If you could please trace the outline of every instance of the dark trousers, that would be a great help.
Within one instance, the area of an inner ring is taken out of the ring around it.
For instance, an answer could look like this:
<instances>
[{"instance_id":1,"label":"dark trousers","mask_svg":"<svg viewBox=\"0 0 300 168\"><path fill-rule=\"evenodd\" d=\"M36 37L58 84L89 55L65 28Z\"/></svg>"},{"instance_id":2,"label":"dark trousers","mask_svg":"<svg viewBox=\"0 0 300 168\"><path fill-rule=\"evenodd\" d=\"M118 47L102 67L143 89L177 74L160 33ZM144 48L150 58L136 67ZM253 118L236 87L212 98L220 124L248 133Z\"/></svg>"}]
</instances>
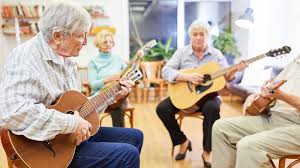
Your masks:
<instances>
[{"instance_id":1,"label":"dark trousers","mask_svg":"<svg viewBox=\"0 0 300 168\"><path fill-rule=\"evenodd\" d=\"M112 119L112 123L113 127L125 127L124 115L126 106L127 106L127 101L123 101L123 102L118 103L118 105L112 105L116 107L112 108L109 105L108 110L110 110L111 117Z\"/></svg>"},{"instance_id":2,"label":"dark trousers","mask_svg":"<svg viewBox=\"0 0 300 168\"><path fill-rule=\"evenodd\" d=\"M203 124L203 149L208 152L212 151L211 150L211 137L212 127L215 121L220 118L220 113L219 115L221 102L220 99L216 96L207 96L200 101L202 102L197 103L199 107L199 111L201 111L204 117ZM170 135L173 145L174 146L181 144L187 140L186 136L185 135L180 129L178 124L175 118L175 114L180 110L174 106L171 101L169 97L164 100L157 105L156 111L159 117L167 129Z\"/></svg>"},{"instance_id":3,"label":"dark trousers","mask_svg":"<svg viewBox=\"0 0 300 168\"><path fill-rule=\"evenodd\" d=\"M88 140L80 144L76 149L75 155L69 167L72 168L140 168L140 161L139 156L143 143L143 134L140 130L128 128L106 127L101 127L97 133Z\"/></svg>"}]
</instances>

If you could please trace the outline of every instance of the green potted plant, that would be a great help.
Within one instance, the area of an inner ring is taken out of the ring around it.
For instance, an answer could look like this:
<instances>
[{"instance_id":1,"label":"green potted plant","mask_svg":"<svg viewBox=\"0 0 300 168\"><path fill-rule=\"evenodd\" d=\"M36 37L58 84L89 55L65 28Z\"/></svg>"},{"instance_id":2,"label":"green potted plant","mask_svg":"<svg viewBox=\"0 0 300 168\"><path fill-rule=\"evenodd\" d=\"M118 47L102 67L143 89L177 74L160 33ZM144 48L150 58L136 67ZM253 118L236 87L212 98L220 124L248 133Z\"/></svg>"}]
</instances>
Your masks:
<instances>
[{"instance_id":1,"label":"green potted plant","mask_svg":"<svg viewBox=\"0 0 300 168\"><path fill-rule=\"evenodd\" d=\"M150 49L149 50L144 56L143 59L143 61L153 61L168 60L173 54L177 50L171 47L172 39L173 38L169 37L166 43L167 44L164 44L160 41L158 42L156 46Z\"/></svg>"},{"instance_id":2,"label":"green potted plant","mask_svg":"<svg viewBox=\"0 0 300 168\"><path fill-rule=\"evenodd\" d=\"M234 59L240 56L240 52L239 52L237 47L236 45L236 41L233 35L229 30L230 29L225 29L222 33L218 34L220 35L214 39L213 43L214 47L218 49L223 53L227 60L230 65L231 65L234 63Z\"/></svg>"}]
</instances>

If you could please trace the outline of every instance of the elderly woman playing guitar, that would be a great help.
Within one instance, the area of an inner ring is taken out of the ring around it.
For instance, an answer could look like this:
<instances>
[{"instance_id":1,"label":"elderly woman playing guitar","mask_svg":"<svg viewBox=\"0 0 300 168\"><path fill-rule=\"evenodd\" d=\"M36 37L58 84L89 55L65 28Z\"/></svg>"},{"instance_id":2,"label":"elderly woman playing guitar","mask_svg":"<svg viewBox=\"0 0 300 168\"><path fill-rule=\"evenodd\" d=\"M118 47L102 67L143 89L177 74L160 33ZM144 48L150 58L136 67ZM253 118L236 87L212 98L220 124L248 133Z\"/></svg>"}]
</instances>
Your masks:
<instances>
[{"instance_id":1,"label":"elderly woman playing guitar","mask_svg":"<svg viewBox=\"0 0 300 168\"><path fill-rule=\"evenodd\" d=\"M164 79L171 83L176 82L188 82L197 85L202 83L204 79L203 74L195 73L186 74L179 71L184 69L200 67L210 62L216 63L224 68L228 66L226 59L220 51L208 45L207 41L209 37L209 25L201 21L197 20L190 25L189 30L190 44L180 49L178 49L164 67L162 71L162 75ZM192 107L190 111L200 110L203 114L204 118L203 125L203 152L202 157L205 167L210 167L211 137L211 131L213 123L220 118L219 111L220 113L220 106L221 102L216 92L208 95L203 98ZM180 150L175 159L180 160L184 159L186 154L187 150L191 150L191 143L180 129L178 123L176 122L175 115L180 109L176 107L169 97L158 104L156 111L159 117L169 132L173 145L180 145ZM237 70L243 70L247 65L243 62L237 65ZM227 80L230 80L234 72L226 74ZM186 95L180 95L184 97Z\"/></svg>"}]
</instances>

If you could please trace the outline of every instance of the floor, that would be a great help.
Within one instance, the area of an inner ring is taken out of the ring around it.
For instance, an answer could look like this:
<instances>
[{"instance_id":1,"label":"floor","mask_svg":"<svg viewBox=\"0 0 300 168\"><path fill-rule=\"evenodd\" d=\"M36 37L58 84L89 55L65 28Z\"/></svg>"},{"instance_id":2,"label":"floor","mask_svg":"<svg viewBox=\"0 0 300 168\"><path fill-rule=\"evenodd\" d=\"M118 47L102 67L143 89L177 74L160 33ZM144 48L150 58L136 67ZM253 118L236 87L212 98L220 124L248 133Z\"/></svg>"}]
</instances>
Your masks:
<instances>
[{"instance_id":1,"label":"floor","mask_svg":"<svg viewBox=\"0 0 300 168\"><path fill-rule=\"evenodd\" d=\"M136 108L135 112L134 121L135 127L143 131L144 135L144 144L141 155L141 167L144 168L200 168L204 166L201 159L202 147L202 121L199 119L190 118L184 119L183 124L182 130L186 133L187 136L192 142L193 151L187 153L186 159L182 161L175 161L171 155L171 142L168 134L166 130L161 122L158 118L155 112L155 108L158 102L148 102L150 103L138 104L133 104ZM224 99L221 109L221 116L224 117L238 116L241 115L241 110L242 106L241 103L231 101ZM2 148L0 148L0 168L7 168L6 162L6 158L4 156L4 152ZM111 126L111 122L110 118L104 119L103 125ZM129 125L127 118L126 120L127 127Z\"/></svg>"}]
</instances>

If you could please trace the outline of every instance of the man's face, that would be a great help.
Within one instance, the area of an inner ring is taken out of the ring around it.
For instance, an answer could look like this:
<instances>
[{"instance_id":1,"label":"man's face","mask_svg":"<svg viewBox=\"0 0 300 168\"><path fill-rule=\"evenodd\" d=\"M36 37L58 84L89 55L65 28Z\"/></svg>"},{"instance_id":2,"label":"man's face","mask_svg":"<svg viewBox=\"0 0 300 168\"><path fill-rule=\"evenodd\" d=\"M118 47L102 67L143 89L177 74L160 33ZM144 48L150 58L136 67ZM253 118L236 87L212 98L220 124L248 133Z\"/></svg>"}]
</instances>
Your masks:
<instances>
[{"instance_id":1,"label":"man's face","mask_svg":"<svg viewBox=\"0 0 300 168\"><path fill-rule=\"evenodd\" d=\"M109 36L105 36L105 38L103 42L100 46L99 48L101 52L111 52L112 47L114 46L114 42L112 36L108 35Z\"/></svg>"},{"instance_id":2,"label":"man's face","mask_svg":"<svg viewBox=\"0 0 300 168\"><path fill-rule=\"evenodd\" d=\"M207 39L207 34L205 30L201 28L194 28L191 33L190 35L191 43L193 48L200 48L202 49L206 47Z\"/></svg>"},{"instance_id":3,"label":"man's face","mask_svg":"<svg viewBox=\"0 0 300 168\"><path fill-rule=\"evenodd\" d=\"M74 33L71 35L63 36L62 39L61 44L59 48L59 51L60 55L67 57L69 57L78 56L80 51L83 46L87 44L87 32L84 32L80 33Z\"/></svg>"}]
</instances>

